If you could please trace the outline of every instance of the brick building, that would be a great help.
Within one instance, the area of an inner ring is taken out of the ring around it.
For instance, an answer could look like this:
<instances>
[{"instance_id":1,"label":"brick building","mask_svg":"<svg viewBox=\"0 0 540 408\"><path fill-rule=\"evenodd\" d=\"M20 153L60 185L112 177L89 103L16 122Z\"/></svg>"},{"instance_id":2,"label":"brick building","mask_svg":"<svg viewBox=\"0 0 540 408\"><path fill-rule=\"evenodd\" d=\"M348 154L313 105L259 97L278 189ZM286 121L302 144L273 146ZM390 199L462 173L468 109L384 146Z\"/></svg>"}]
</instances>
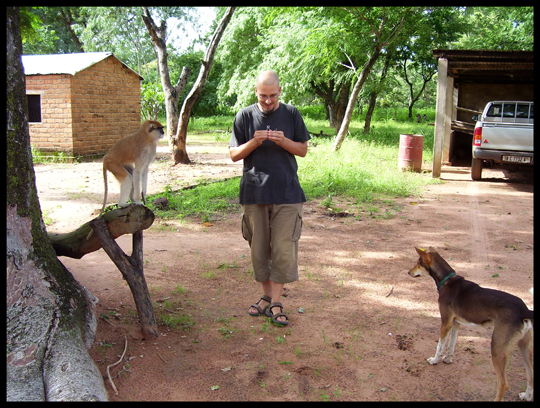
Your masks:
<instances>
[{"instance_id":1,"label":"brick building","mask_svg":"<svg viewBox=\"0 0 540 408\"><path fill-rule=\"evenodd\" d=\"M117 140L137 130L141 121L140 81L144 79L109 52L51 55L26 55L21 57L26 77L26 92L28 101L30 138L32 147L45 152L63 152L72 157L85 157L105 154Z\"/></svg>"}]
</instances>

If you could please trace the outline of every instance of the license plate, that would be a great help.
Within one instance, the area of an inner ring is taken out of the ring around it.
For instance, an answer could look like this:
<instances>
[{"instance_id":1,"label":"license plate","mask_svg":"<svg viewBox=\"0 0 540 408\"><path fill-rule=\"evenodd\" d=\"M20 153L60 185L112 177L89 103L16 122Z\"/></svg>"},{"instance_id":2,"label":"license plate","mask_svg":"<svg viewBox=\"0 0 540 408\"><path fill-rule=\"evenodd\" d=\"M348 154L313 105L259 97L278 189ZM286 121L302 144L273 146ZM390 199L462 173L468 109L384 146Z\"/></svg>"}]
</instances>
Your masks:
<instances>
[{"instance_id":1,"label":"license plate","mask_svg":"<svg viewBox=\"0 0 540 408\"><path fill-rule=\"evenodd\" d=\"M513 156L502 156L503 161L518 163L531 163L531 157Z\"/></svg>"}]
</instances>

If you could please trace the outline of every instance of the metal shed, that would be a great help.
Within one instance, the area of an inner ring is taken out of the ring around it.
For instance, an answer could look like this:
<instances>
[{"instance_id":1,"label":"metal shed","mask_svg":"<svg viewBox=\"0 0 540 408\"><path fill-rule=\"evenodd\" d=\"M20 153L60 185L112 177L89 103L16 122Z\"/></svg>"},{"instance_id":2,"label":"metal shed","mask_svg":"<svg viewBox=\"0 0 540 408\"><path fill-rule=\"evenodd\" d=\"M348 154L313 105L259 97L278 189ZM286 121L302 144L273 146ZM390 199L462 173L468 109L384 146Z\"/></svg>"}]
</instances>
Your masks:
<instances>
[{"instance_id":1,"label":"metal shed","mask_svg":"<svg viewBox=\"0 0 540 408\"><path fill-rule=\"evenodd\" d=\"M461 158L466 160L471 153L472 136L475 124L471 117L481 112L486 103L491 100L534 100L534 56L532 51L455 50L437 49L431 51L438 62L438 78L433 163L433 178L440 177L442 162L451 164L457 154L466 155Z\"/></svg>"}]
</instances>

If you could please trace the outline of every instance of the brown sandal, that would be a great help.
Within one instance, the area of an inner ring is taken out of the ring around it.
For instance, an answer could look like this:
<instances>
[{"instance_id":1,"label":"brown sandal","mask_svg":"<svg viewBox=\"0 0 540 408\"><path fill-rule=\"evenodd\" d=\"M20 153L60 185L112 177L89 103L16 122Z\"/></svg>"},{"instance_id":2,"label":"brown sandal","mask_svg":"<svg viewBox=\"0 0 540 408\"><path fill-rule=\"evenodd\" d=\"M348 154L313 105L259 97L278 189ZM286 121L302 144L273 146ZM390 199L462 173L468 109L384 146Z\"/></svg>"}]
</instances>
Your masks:
<instances>
[{"instance_id":1,"label":"brown sandal","mask_svg":"<svg viewBox=\"0 0 540 408\"><path fill-rule=\"evenodd\" d=\"M259 300L258 302L250 306L250 308L254 308L258 310L258 312L256 313L249 311L248 312L249 315L254 316L259 316L263 314L267 310L268 306L268 305L264 308L262 310L260 305L259 305L262 299L270 304L272 299L265 295L263 295Z\"/></svg>"},{"instance_id":2,"label":"brown sandal","mask_svg":"<svg viewBox=\"0 0 540 408\"><path fill-rule=\"evenodd\" d=\"M281 303L280 302L276 302L271 304L266 308L265 314L268 316L272 318L272 320L275 324L282 325L287 325L289 324L289 320L286 314L283 313L283 307ZM279 307L281 312L276 314L272 313L272 308L274 308L275 307ZM284 317L288 320L284 321L282 321L276 319L280 317Z\"/></svg>"}]
</instances>

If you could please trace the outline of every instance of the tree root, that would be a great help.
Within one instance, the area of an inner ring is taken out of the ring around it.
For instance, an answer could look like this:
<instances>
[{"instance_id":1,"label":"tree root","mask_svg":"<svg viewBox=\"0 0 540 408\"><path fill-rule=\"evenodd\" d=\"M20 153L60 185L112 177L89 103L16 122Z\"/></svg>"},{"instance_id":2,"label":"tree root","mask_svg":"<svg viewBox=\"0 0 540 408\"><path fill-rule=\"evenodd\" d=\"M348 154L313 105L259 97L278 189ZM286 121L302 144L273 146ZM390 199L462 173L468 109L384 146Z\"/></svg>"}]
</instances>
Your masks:
<instances>
[{"instance_id":1,"label":"tree root","mask_svg":"<svg viewBox=\"0 0 540 408\"><path fill-rule=\"evenodd\" d=\"M110 373L109 369L119 364L123 359L127 349L127 338L125 335L125 347L121 357L120 358L117 362L108 366L107 367L107 372L108 378L114 390L116 395L118 395L118 391L110 375Z\"/></svg>"}]
</instances>

